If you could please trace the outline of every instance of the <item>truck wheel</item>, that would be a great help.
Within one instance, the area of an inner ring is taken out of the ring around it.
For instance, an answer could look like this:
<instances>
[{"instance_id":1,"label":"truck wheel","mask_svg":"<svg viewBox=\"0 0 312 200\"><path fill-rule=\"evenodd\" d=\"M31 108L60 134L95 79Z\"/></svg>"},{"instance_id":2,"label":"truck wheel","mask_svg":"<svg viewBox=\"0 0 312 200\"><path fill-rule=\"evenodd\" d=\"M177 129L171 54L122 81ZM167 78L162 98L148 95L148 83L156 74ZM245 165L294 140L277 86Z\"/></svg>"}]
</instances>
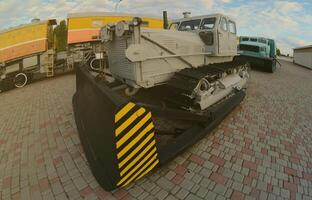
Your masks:
<instances>
[{"instance_id":1,"label":"truck wheel","mask_svg":"<svg viewBox=\"0 0 312 200\"><path fill-rule=\"evenodd\" d=\"M28 81L27 75L24 73L18 73L13 80L14 84L15 87L20 88L24 87L27 83Z\"/></svg>"},{"instance_id":2,"label":"truck wheel","mask_svg":"<svg viewBox=\"0 0 312 200\"><path fill-rule=\"evenodd\" d=\"M275 62L271 60L267 60L266 62L265 60L265 66L267 67L267 71L271 73L273 73L275 71L276 67L277 66L273 63Z\"/></svg>"}]
</instances>

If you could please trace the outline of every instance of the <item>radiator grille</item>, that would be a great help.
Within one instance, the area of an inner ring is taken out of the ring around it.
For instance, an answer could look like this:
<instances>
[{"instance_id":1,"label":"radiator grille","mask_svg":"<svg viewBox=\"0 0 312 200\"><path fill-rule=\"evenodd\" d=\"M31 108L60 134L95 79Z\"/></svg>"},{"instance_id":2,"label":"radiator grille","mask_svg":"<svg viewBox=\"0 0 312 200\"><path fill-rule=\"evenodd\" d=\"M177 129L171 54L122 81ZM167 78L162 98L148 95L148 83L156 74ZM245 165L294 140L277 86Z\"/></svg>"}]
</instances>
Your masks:
<instances>
[{"instance_id":1,"label":"radiator grille","mask_svg":"<svg viewBox=\"0 0 312 200\"><path fill-rule=\"evenodd\" d=\"M116 38L115 40L107 44L106 47L108 50L108 57L110 69L112 74L116 75L119 77L121 77L132 80L135 80L135 71L134 64L127 59L125 53L126 49L128 48L127 45L127 39L125 38Z\"/></svg>"},{"instance_id":2,"label":"radiator grille","mask_svg":"<svg viewBox=\"0 0 312 200\"><path fill-rule=\"evenodd\" d=\"M257 46L242 44L240 44L239 47L240 50L245 51L259 52L259 47Z\"/></svg>"}]
</instances>

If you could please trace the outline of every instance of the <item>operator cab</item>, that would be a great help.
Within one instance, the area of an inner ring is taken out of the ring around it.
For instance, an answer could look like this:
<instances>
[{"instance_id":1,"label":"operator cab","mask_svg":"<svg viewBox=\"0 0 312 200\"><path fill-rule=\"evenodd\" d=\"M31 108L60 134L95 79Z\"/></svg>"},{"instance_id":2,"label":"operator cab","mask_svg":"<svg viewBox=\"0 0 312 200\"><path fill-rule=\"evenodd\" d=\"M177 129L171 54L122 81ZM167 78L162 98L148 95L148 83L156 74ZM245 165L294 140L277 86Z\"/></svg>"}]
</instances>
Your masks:
<instances>
[{"instance_id":1,"label":"operator cab","mask_svg":"<svg viewBox=\"0 0 312 200\"><path fill-rule=\"evenodd\" d=\"M184 18L175 20L171 22L169 29L173 30L193 32L199 33L201 38L208 47L207 47L209 51L213 52L213 54L218 56L237 55L237 42L236 29L236 25L235 21L224 15L220 14L204 15L202 16L190 17L188 12Z\"/></svg>"}]
</instances>

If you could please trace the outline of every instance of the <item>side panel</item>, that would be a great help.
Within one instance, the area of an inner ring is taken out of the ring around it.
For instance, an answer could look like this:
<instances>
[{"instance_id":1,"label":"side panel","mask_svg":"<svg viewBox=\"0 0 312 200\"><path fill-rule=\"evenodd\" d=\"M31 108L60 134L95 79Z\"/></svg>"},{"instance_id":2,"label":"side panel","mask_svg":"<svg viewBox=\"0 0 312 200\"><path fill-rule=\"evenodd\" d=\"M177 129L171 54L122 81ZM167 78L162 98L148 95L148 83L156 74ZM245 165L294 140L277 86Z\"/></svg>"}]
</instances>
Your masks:
<instances>
[{"instance_id":1,"label":"side panel","mask_svg":"<svg viewBox=\"0 0 312 200\"><path fill-rule=\"evenodd\" d=\"M30 67L37 65L38 65L38 56L34 56L27 58L23 59L23 68L27 68Z\"/></svg>"},{"instance_id":2,"label":"side panel","mask_svg":"<svg viewBox=\"0 0 312 200\"><path fill-rule=\"evenodd\" d=\"M48 47L48 21L47 23L31 25L18 28L11 30L6 32L0 33L0 62L4 62L18 58L24 56L40 52L46 51Z\"/></svg>"},{"instance_id":3,"label":"side panel","mask_svg":"<svg viewBox=\"0 0 312 200\"><path fill-rule=\"evenodd\" d=\"M47 50L47 40L45 39L40 39L36 41L31 41L11 47L3 49L0 49L0 62L5 62L11 60L28 55L45 51Z\"/></svg>"},{"instance_id":4,"label":"side panel","mask_svg":"<svg viewBox=\"0 0 312 200\"><path fill-rule=\"evenodd\" d=\"M6 67L6 72L5 70L6 74L8 74L14 72L16 72L20 70L20 66L19 63L15 63L17 64L13 64Z\"/></svg>"},{"instance_id":5,"label":"side panel","mask_svg":"<svg viewBox=\"0 0 312 200\"><path fill-rule=\"evenodd\" d=\"M81 29L77 30L74 30L68 31L68 44L71 44L85 42L91 41L94 39L91 39L95 36L99 35L100 29Z\"/></svg>"},{"instance_id":6,"label":"side panel","mask_svg":"<svg viewBox=\"0 0 312 200\"><path fill-rule=\"evenodd\" d=\"M309 68L312 69L312 49L309 53L308 51L306 52L295 52L294 55L294 61L295 63Z\"/></svg>"},{"instance_id":7,"label":"side panel","mask_svg":"<svg viewBox=\"0 0 312 200\"><path fill-rule=\"evenodd\" d=\"M220 21L218 25L218 33L217 31L218 37L218 45L219 49L218 53L221 54L227 54L229 51L228 44L229 46L229 34L227 30L228 29L227 25L227 21L226 19L222 17L219 21ZM224 25L224 29L222 28ZM223 21L224 19L225 21L225 22Z\"/></svg>"},{"instance_id":8,"label":"side panel","mask_svg":"<svg viewBox=\"0 0 312 200\"><path fill-rule=\"evenodd\" d=\"M274 40L269 39L270 54L271 59L272 58L275 58L276 56L276 46Z\"/></svg>"},{"instance_id":9,"label":"side panel","mask_svg":"<svg viewBox=\"0 0 312 200\"><path fill-rule=\"evenodd\" d=\"M0 49L11 47L11 46L27 42L44 38L47 38L47 33L48 25L47 23L45 24L36 24L14 29L6 32L0 33Z\"/></svg>"}]
</instances>

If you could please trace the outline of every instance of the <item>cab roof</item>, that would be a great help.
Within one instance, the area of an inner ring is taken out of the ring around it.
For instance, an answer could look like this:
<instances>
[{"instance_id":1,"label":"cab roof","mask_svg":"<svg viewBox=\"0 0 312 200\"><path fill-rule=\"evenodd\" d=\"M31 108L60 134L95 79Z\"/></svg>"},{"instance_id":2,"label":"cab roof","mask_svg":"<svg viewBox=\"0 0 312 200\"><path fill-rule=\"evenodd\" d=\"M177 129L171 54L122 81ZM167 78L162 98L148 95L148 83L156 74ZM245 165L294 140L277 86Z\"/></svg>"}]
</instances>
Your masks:
<instances>
[{"instance_id":1,"label":"cab roof","mask_svg":"<svg viewBox=\"0 0 312 200\"><path fill-rule=\"evenodd\" d=\"M273 40L270 38L261 37L249 36L239 36L242 38L257 39L261 39L268 40Z\"/></svg>"},{"instance_id":2,"label":"cab roof","mask_svg":"<svg viewBox=\"0 0 312 200\"><path fill-rule=\"evenodd\" d=\"M218 17L224 17L234 22L234 20L228 16L225 15L220 13L217 13L213 14L205 15L195 16L191 17L183 18L172 20L173 24L175 22L180 22L192 20L207 18Z\"/></svg>"}]
</instances>

